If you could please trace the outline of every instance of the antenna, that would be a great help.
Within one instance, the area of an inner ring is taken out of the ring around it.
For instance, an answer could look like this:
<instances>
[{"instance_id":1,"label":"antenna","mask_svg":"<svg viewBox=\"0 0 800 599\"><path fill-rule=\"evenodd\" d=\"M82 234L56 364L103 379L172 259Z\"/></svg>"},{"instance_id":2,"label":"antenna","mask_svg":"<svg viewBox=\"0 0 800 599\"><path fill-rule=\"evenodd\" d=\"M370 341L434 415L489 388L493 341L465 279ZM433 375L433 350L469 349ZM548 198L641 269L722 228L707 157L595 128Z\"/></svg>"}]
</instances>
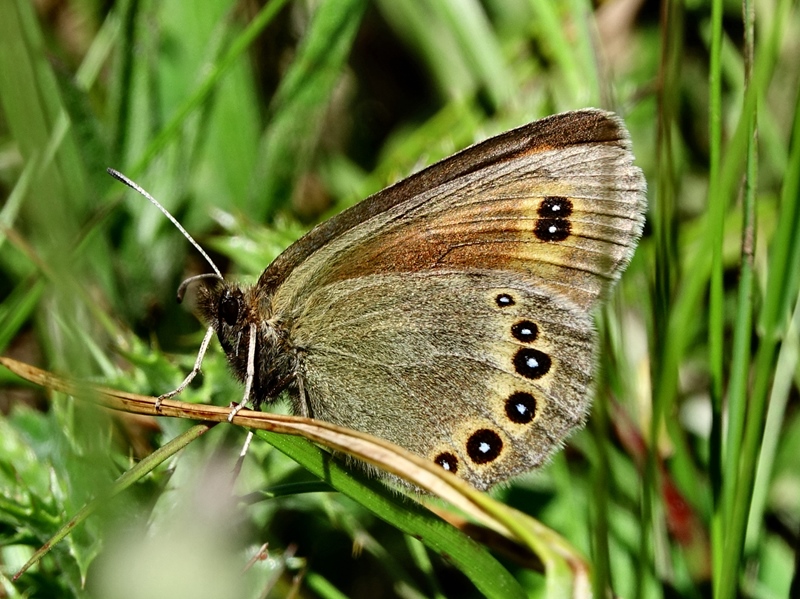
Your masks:
<instances>
[{"instance_id":1,"label":"antenna","mask_svg":"<svg viewBox=\"0 0 800 599\"><path fill-rule=\"evenodd\" d=\"M150 194L137 184L115 169L107 168L107 171L111 176L120 181L146 198L162 212L205 259L214 271L214 274L202 275L198 278L217 278L220 280L224 280L220 271L203 248L199 245L176 219L154 198ZM189 280L193 280L199 277L193 277ZM185 284L181 286L185 291Z\"/></svg>"},{"instance_id":2,"label":"antenna","mask_svg":"<svg viewBox=\"0 0 800 599\"><path fill-rule=\"evenodd\" d=\"M154 198L140 186L115 169L107 168L109 174L146 198L162 212L205 259L214 271L214 273L207 273L191 277L182 283L178 290L178 304L182 301L187 286L198 279L213 278L223 281L224 279L221 273L209 256L177 220ZM156 399L155 406L156 411L160 413L160 407L163 400L171 398L181 393L192 381L200 371L203 359L215 331L214 326L209 326L200 347L194 367L179 386L172 391L161 395Z\"/></svg>"}]
</instances>

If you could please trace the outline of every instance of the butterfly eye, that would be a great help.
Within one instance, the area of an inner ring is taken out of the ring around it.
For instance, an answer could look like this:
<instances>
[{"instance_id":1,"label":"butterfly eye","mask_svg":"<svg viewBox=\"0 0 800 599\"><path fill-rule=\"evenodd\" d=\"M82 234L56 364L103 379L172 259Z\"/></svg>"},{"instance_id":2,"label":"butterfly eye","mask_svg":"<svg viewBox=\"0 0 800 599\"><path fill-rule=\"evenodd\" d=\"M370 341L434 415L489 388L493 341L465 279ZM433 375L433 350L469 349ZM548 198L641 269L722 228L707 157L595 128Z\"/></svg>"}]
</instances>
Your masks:
<instances>
[{"instance_id":1,"label":"butterfly eye","mask_svg":"<svg viewBox=\"0 0 800 599\"><path fill-rule=\"evenodd\" d=\"M227 289L219 301L218 313L219 319L226 324L233 327L237 322L239 317L241 305L241 300L239 294L233 294Z\"/></svg>"}]
</instances>

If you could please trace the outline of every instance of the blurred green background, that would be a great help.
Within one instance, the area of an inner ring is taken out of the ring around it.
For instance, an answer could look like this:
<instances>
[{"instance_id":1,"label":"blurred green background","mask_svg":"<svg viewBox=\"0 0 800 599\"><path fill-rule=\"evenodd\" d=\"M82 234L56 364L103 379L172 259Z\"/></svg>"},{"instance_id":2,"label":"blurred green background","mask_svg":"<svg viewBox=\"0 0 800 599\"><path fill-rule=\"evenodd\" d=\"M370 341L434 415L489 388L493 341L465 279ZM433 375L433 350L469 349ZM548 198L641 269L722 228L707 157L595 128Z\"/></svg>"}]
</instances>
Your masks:
<instances>
[{"instance_id":1,"label":"blurred green background","mask_svg":"<svg viewBox=\"0 0 800 599\"><path fill-rule=\"evenodd\" d=\"M608 587L622 597L788 597L792 591L800 529L797 300L800 253L798 84L800 25L796 1L702 2L479 0L175 1L1 0L0 21L0 350L3 355L120 389L157 395L175 387L192 366L204 329L174 295L180 280L209 268L159 211L105 174L110 165L136 180L166 206L230 276L250 281L309 226L472 142L553 113L590 106L616 110L629 126L638 163L648 179L650 211L644 239L607 309L597 316L603 340L592 419L549 466L494 492L496 497L541 520L567 538L591 563L598 597ZM481 596L494 576L466 570L375 516L359 502L325 490L310 474L257 439L234 489L250 499L244 506L231 501L229 477L245 432L220 425L106 505L15 584L9 578L65 521L133 464L190 426L183 422L108 414L69 398L32 389L2 368L0 379L0 597L457 597ZM214 342L201 380L183 399L224 404L241 396ZM542 596L544 577L500 555L499 563L529 596ZM241 573L265 543L268 556Z\"/></svg>"}]
</instances>

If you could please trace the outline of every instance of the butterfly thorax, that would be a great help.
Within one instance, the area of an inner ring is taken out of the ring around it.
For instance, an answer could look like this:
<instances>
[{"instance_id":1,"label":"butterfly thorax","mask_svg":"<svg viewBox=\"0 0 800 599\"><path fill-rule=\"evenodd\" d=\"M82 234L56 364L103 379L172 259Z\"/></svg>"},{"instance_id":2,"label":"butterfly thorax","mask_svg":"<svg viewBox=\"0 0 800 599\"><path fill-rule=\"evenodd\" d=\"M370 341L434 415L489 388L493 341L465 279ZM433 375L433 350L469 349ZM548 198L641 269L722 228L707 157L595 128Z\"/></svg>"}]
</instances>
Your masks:
<instances>
[{"instance_id":1,"label":"butterfly thorax","mask_svg":"<svg viewBox=\"0 0 800 599\"><path fill-rule=\"evenodd\" d=\"M242 382L246 381L249 362L254 366L253 388L250 397L255 407L275 399L284 389L294 386L297 363L297 356L288 338L288 326L272 313L271 296L264 293L259 286L244 286L224 282L209 286L201 286L198 292L198 310L201 316L215 330L233 372ZM255 349L251 352L251 331L255 331Z\"/></svg>"}]
</instances>

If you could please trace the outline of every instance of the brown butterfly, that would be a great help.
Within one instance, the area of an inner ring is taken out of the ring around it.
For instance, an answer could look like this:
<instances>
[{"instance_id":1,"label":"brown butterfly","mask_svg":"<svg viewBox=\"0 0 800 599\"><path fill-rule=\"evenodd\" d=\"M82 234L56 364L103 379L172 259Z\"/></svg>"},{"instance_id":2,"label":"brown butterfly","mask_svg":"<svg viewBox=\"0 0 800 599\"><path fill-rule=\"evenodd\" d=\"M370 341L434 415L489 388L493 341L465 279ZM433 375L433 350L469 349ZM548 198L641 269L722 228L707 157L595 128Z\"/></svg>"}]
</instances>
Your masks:
<instances>
[{"instance_id":1,"label":"brown butterfly","mask_svg":"<svg viewBox=\"0 0 800 599\"><path fill-rule=\"evenodd\" d=\"M628 265L644 223L646 182L640 169L634 166L628 134L621 120L609 112L587 109L548 117L476 144L376 194L314 228L270 264L253 287L223 281L218 271L199 287L199 311L210 327L195 369L176 393L195 375L212 333L216 332L235 374L245 383L246 397L257 407L288 391L294 412L382 437L429 459L482 490L540 465L585 418L589 407L597 341L591 311Z\"/></svg>"}]
</instances>

